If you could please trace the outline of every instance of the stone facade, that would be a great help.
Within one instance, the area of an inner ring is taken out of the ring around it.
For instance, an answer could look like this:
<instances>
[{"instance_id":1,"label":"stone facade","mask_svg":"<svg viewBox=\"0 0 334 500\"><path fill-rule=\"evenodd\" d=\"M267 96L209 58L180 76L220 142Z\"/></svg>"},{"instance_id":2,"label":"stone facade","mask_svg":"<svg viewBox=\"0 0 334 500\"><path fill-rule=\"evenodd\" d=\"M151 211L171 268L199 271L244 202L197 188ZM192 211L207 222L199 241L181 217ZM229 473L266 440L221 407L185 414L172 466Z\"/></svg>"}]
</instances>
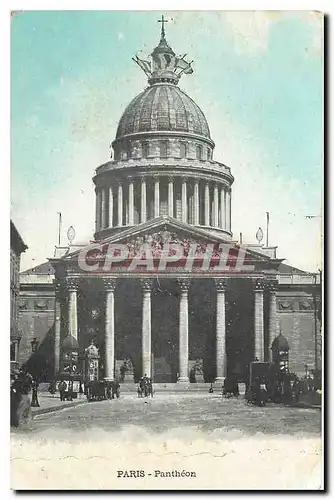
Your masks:
<instances>
[{"instance_id":1,"label":"stone facade","mask_svg":"<svg viewBox=\"0 0 334 500\"><path fill-rule=\"evenodd\" d=\"M19 328L22 335L19 348L19 360L20 364L38 364L42 377L46 379L51 379L54 374L54 336L55 314L55 298L54 271L52 267L49 263L44 263L34 268L24 272L20 276L19 324ZM35 339L38 342L37 351L33 354L31 342Z\"/></svg>"},{"instance_id":2,"label":"stone facade","mask_svg":"<svg viewBox=\"0 0 334 500\"><path fill-rule=\"evenodd\" d=\"M19 311L18 307L19 295L19 277L21 253L25 251L27 247L24 243L20 235L12 221L10 223L10 295L11 318L10 345L10 359L12 368L17 368L19 364L19 349L21 334L19 324Z\"/></svg>"}]
</instances>

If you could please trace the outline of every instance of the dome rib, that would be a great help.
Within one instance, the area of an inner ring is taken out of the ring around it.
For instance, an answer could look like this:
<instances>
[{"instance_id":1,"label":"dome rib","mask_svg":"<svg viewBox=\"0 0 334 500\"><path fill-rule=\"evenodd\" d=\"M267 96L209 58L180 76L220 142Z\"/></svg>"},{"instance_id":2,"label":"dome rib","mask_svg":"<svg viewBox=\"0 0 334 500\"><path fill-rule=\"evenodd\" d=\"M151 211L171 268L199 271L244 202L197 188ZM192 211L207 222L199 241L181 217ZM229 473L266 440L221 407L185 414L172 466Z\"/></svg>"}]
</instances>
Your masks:
<instances>
[{"instance_id":1,"label":"dome rib","mask_svg":"<svg viewBox=\"0 0 334 500\"><path fill-rule=\"evenodd\" d=\"M146 89L132 100L125 110L120 120L117 131L116 140L124 136L141 132L160 131L166 132L171 131L180 133L184 132L203 136L210 139L210 131L204 114L194 101L184 92L174 85L162 84L156 84Z\"/></svg>"}]
</instances>

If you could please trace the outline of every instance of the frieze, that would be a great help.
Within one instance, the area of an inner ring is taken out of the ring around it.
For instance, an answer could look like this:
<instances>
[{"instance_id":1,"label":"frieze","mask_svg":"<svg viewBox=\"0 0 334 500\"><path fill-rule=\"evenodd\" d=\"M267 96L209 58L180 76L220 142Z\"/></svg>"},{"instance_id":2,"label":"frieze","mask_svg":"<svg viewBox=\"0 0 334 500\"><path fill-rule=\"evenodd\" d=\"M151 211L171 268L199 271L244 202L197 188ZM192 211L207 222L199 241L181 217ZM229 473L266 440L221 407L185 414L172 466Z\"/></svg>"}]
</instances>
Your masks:
<instances>
[{"instance_id":1,"label":"frieze","mask_svg":"<svg viewBox=\"0 0 334 500\"><path fill-rule=\"evenodd\" d=\"M37 310L47 310L48 308L48 301L46 300L35 300L34 305L34 309Z\"/></svg>"},{"instance_id":2,"label":"frieze","mask_svg":"<svg viewBox=\"0 0 334 500\"><path fill-rule=\"evenodd\" d=\"M299 309L302 311L310 311L314 309L314 305L312 299L306 299L299 301Z\"/></svg>"},{"instance_id":3,"label":"frieze","mask_svg":"<svg viewBox=\"0 0 334 500\"><path fill-rule=\"evenodd\" d=\"M28 301L26 300L21 300L19 304L19 310L23 311L28 309Z\"/></svg>"},{"instance_id":4,"label":"frieze","mask_svg":"<svg viewBox=\"0 0 334 500\"><path fill-rule=\"evenodd\" d=\"M293 300L290 300L287 299L283 300L279 300L278 303L278 309L281 311L293 311L294 309L294 304Z\"/></svg>"}]
</instances>

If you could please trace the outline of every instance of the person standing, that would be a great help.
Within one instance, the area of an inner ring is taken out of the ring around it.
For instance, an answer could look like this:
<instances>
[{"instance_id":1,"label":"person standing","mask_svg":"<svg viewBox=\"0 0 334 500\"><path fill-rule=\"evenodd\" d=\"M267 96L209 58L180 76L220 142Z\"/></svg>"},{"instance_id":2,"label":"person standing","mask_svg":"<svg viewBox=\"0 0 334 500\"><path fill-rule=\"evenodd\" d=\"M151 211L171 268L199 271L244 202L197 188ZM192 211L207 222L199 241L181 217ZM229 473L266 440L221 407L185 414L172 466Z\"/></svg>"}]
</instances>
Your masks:
<instances>
[{"instance_id":1,"label":"person standing","mask_svg":"<svg viewBox=\"0 0 334 500\"><path fill-rule=\"evenodd\" d=\"M65 381L61 381L58 387L60 395L60 401L65 401L65 394L67 386Z\"/></svg>"}]
</instances>

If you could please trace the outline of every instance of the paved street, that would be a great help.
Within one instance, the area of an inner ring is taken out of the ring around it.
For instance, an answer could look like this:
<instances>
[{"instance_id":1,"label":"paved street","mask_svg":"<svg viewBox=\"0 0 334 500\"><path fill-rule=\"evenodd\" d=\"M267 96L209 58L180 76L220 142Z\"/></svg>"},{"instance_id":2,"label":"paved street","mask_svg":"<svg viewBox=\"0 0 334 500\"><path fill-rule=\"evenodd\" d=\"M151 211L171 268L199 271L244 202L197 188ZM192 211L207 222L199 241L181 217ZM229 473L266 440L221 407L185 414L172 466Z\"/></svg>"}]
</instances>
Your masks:
<instances>
[{"instance_id":1,"label":"paved street","mask_svg":"<svg viewBox=\"0 0 334 500\"><path fill-rule=\"evenodd\" d=\"M246 488L273 487L273 480L276 487L306 487L321 464L321 444L320 440L321 412L315 409L299 409L271 405L261 408L246 404L243 398L226 400L217 394L204 393L157 393L153 399L138 399L135 394L123 394L119 400L85 403L79 406L35 417L29 429L12 431L12 485L51 488L58 487L91 489L95 487L106 488L200 488ZM197 478L173 479L159 481L147 475L155 469L196 471ZM117 470L146 470L146 477L139 479L117 478ZM31 471L41 473L34 483ZM242 476L236 477L236 470L243 471Z\"/></svg>"},{"instance_id":2,"label":"paved street","mask_svg":"<svg viewBox=\"0 0 334 500\"><path fill-rule=\"evenodd\" d=\"M223 428L228 433L236 433L240 432L252 435L258 432L266 434L297 435L319 435L321 415L320 411L311 409L298 409L275 405L268 405L262 408L246 404L244 398L234 399L226 399L216 394L198 394L194 393L168 394L156 394L154 398L141 399L132 394L125 394L118 400L93 402L70 409L36 417L30 427L31 432L44 434L50 428L64 432L69 431L80 431L91 428L97 428L114 431L128 425L138 426L154 432L161 432L169 430L175 426L193 426L205 432Z\"/></svg>"}]
</instances>

